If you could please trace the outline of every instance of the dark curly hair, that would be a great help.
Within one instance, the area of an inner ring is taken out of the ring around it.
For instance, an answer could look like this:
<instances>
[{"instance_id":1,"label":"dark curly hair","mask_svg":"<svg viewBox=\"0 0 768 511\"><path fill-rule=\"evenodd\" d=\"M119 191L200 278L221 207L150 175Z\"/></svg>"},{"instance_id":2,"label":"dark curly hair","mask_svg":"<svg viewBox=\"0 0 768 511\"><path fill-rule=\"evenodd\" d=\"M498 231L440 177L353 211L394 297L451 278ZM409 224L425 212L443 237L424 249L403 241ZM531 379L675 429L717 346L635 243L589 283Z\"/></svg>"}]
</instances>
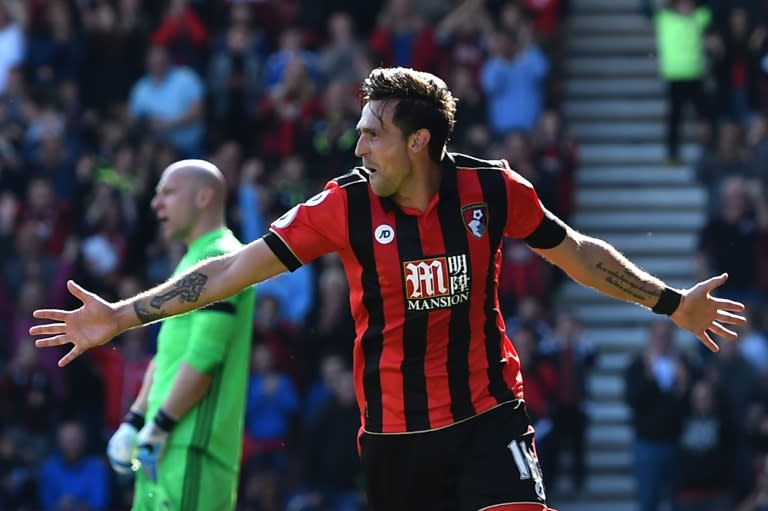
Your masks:
<instances>
[{"instance_id":1,"label":"dark curly hair","mask_svg":"<svg viewBox=\"0 0 768 511\"><path fill-rule=\"evenodd\" d=\"M430 131L431 137L428 148L430 158L437 163L442 161L444 150L453 132L457 100L452 94L443 80L432 74L401 67L393 68L377 68L372 70L361 86L362 100L363 106L370 101L380 101L396 100L393 116L393 122L401 131L405 138L422 128Z\"/></svg>"}]
</instances>

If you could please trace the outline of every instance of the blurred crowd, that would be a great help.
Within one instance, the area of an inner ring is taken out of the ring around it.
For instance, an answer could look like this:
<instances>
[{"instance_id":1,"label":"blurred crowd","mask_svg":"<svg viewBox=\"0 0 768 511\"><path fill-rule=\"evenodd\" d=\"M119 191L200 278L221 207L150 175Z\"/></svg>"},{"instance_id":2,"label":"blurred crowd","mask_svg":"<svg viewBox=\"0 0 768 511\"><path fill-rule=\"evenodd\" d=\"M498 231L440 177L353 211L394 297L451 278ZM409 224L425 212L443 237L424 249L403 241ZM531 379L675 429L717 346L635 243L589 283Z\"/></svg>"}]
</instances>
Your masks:
<instances>
[{"instance_id":1,"label":"blurred crowd","mask_svg":"<svg viewBox=\"0 0 768 511\"><path fill-rule=\"evenodd\" d=\"M749 321L737 343L722 343L720 353L712 354L700 345L675 341L673 326L668 320L649 324L645 343L625 370L625 396L632 413L634 439L633 460L639 511L656 511L665 503L682 511L760 511L768 509L768 339L767 279L768 231L768 54L768 4L759 0L728 1L650 0L644 2L656 34L660 76L667 91L666 154L671 168L683 161L692 162L695 178L704 190L707 207L705 220L694 239L696 276L701 279L727 272L730 279L717 291L720 296L746 302ZM694 141L701 153L693 159L682 149L685 141ZM686 116L688 107L694 115Z\"/></svg>"},{"instance_id":2,"label":"blurred crowd","mask_svg":"<svg viewBox=\"0 0 768 511\"><path fill-rule=\"evenodd\" d=\"M459 98L458 125L449 149L488 158L502 157L537 186L546 205L567 220L573 209L573 183L579 152L559 114L561 84L558 29L564 8L558 0L388 0L384 1L244 0L0 0L0 405L0 510L121 511L130 506L132 483L110 472L104 456L105 444L135 396L153 352L157 326L133 330L63 369L56 366L61 350L36 350L28 333L34 308L77 306L64 287L70 277L110 300L124 298L167 278L185 248L160 238L149 204L159 175L169 163L182 158L206 158L218 165L229 185L228 223L244 243L262 236L270 221L354 165L360 82L375 65L414 67L441 75ZM337 257L329 256L258 286L238 510L246 511L309 510L342 511L364 509L355 439L360 422L349 371L353 333L346 280ZM560 416L582 415L583 375L594 354L580 344L581 329L570 313L552 311L551 297L562 279L520 242L505 245L502 303L530 376L528 381L529 407L544 437L561 426ZM583 451L580 428L550 438L571 438L574 452Z\"/></svg>"},{"instance_id":3,"label":"blurred crowd","mask_svg":"<svg viewBox=\"0 0 768 511\"><path fill-rule=\"evenodd\" d=\"M441 75L459 99L456 130L448 149L489 158L501 157L536 186L545 205L567 221L572 216L579 151L561 115L564 0L218 0L0 0L0 501L2 511L122 511L130 507L132 483L111 473L104 458L105 444L135 396L153 352L157 326L131 331L62 370L56 366L61 350L36 350L27 332L36 307L77 307L63 285L69 277L110 299L124 298L167 278L185 248L160 238L150 204L159 173L180 158L206 158L220 166L229 186L228 223L244 243L260 237L274 218L354 165L360 82L375 65L414 67ZM750 303L753 319L739 344L727 345L717 357L675 346L668 321L650 324L647 345L626 370L627 401L634 413L634 464L643 511L669 498L693 509L756 511L768 508L768 478L762 461L768 449L768 344L764 297L768 284L768 200L765 194L768 158L768 9L761 1L647 1L647 11L658 35L661 79L665 82L668 105L666 144L670 165L680 161L682 143L693 138L703 150L694 172L708 196L708 219L696 238L698 276L703 278L726 271L731 275L721 294ZM365 509L355 441L359 420L350 374L353 333L346 280L337 257L329 256L258 286L238 511L349 511ZM586 378L598 355L571 311L557 309L554 297L564 277L518 241L505 240L500 302L526 378L526 405L536 427L538 448L550 494L556 495L563 451L571 449L568 471L573 488L583 488L586 476L584 453ZM697 115L691 132L684 121L689 102Z\"/></svg>"}]
</instances>

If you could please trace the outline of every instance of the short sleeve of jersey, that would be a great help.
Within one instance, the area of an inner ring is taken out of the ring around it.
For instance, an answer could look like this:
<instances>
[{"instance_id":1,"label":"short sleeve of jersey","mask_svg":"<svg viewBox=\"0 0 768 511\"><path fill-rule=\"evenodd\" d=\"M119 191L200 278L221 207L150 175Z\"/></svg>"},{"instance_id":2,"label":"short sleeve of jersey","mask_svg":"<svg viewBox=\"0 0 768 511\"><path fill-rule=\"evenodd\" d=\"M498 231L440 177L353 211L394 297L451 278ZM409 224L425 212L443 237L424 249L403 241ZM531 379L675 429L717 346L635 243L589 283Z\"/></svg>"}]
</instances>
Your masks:
<instances>
[{"instance_id":1,"label":"short sleeve of jersey","mask_svg":"<svg viewBox=\"0 0 768 511\"><path fill-rule=\"evenodd\" d=\"M243 305L240 295L249 292L254 293L253 289L249 288L227 299L191 313L190 337L188 340L184 360L197 371L207 374L220 365L230 348L229 344L235 337L232 333L237 326L237 309Z\"/></svg>"},{"instance_id":2,"label":"short sleeve of jersey","mask_svg":"<svg viewBox=\"0 0 768 511\"><path fill-rule=\"evenodd\" d=\"M347 237L347 207L346 192L333 181L328 183L323 191L304 202L295 206L272 223L269 229L270 231L264 238L269 247L291 272L299 267L327 253L336 251L345 246Z\"/></svg>"},{"instance_id":3,"label":"short sleeve of jersey","mask_svg":"<svg viewBox=\"0 0 768 511\"><path fill-rule=\"evenodd\" d=\"M507 162L503 160L504 166L503 174L506 189L507 207L507 216L503 235L519 239L523 239L529 236L541 223L544 217L545 211L532 184L518 173L510 169Z\"/></svg>"}]
</instances>

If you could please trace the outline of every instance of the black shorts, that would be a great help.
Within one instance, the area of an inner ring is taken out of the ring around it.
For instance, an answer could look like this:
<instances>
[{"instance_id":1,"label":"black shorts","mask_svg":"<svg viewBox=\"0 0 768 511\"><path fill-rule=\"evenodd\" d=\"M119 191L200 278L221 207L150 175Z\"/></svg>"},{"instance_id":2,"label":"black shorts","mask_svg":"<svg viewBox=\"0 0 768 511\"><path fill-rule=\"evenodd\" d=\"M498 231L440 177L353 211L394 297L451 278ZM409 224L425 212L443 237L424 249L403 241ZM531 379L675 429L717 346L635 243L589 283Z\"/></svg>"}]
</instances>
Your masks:
<instances>
[{"instance_id":1,"label":"black shorts","mask_svg":"<svg viewBox=\"0 0 768 511\"><path fill-rule=\"evenodd\" d=\"M533 444L533 430L523 404L512 401L463 422L438 430L419 433L386 435L363 433L361 437L361 460L370 510L378 511L474 511L503 504L530 504L520 507L532 510L545 509L545 493L540 469Z\"/></svg>"}]
</instances>

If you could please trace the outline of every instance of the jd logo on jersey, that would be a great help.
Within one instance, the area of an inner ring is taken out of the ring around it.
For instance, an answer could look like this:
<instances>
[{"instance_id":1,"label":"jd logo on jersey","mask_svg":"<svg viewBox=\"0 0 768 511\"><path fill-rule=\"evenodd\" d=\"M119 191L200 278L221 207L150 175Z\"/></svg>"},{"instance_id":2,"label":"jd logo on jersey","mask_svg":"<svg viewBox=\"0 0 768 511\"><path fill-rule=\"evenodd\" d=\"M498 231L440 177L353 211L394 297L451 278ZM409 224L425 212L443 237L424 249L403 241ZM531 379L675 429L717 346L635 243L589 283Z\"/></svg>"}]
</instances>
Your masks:
<instances>
[{"instance_id":1,"label":"jd logo on jersey","mask_svg":"<svg viewBox=\"0 0 768 511\"><path fill-rule=\"evenodd\" d=\"M476 238L481 238L486 233L488 224L488 209L487 204L483 203L477 203L462 207L462 217L466 227Z\"/></svg>"}]
</instances>

